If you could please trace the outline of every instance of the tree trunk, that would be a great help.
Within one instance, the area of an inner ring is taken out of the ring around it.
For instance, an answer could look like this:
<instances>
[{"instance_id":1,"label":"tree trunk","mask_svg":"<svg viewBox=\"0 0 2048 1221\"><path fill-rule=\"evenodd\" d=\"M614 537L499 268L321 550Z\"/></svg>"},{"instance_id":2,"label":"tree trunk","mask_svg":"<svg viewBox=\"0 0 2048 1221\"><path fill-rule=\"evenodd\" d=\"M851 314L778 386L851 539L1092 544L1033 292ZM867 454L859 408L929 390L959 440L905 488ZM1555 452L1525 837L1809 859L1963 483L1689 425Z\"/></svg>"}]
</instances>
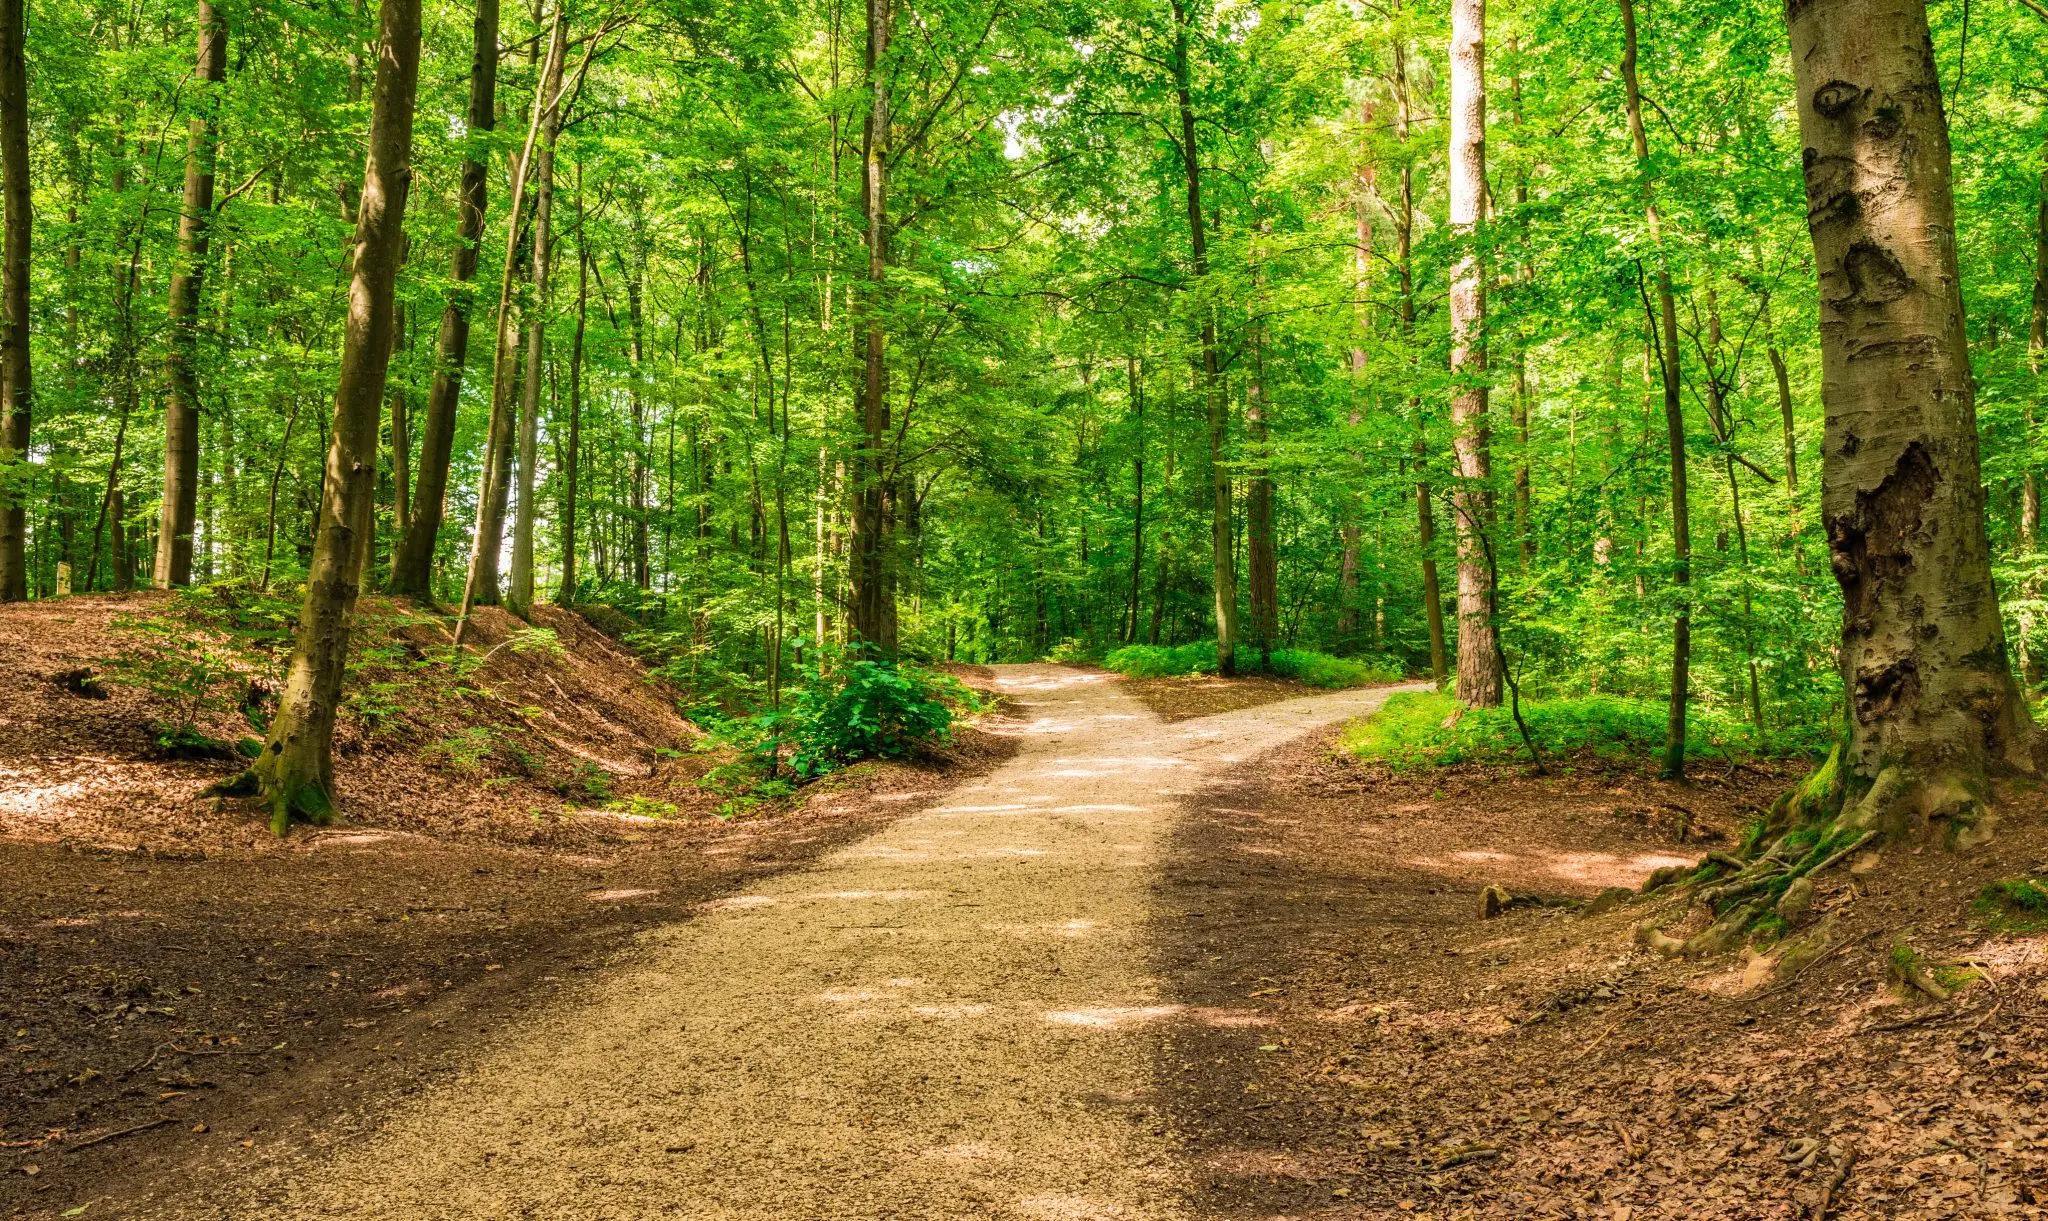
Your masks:
<instances>
[{"instance_id":1,"label":"tree trunk","mask_svg":"<svg viewBox=\"0 0 2048 1221\"><path fill-rule=\"evenodd\" d=\"M889 426L883 301L888 255L888 164L892 117L885 69L894 20L891 0L866 0L865 86L869 94L869 109L864 128L862 196L867 260L862 339L863 377L859 401L861 440L855 463L850 569L852 592L849 625L853 637L886 655L894 652L895 640L885 638L895 615L884 604L891 593L886 571L884 446Z\"/></svg>"},{"instance_id":2,"label":"tree trunk","mask_svg":"<svg viewBox=\"0 0 2048 1221\"><path fill-rule=\"evenodd\" d=\"M1252 640L1260 651L1260 668L1270 669L1272 651L1278 632L1277 547L1273 481L1270 476L1268 442L1270 425L1263 359L1263 331L1255 325L1250 340L1253 372L1246 389L1245 433L1256 465L1248 472L1246 506L1247 564Z\"/></svg>"},{"instance_id":3,"label":"tree trunk","mask_svg":"<svg viewBox=\"0 0 2048 1221\"><path fill-rule=\"evenodd\" d=\"M488 198L488 156L480 143L471 145L477 155L464 158L461 169L457 240L450 264L451 289L444 307L437 338L435 366L422 423L416 487L409 521L392 567L390 590L430 598L437 534L444 520L447 485L470 333L474 275L477 269ZM500 0L476 0L466 127L472 141L478 141L495 127Z\"/></svg>"},{"instance_id":4,"label":"tree trunk","mask_svg":"<svg viewBox=\"0 0 2048 1221\"><path fill-rule=\"evenodd\" d=\"M32 394L30 338L30 302L32 206L29 162L25 0L0 0L0 210L4 210L5 242L0 247L0 466L26 465L30 448ZM0 602L24 600L28 597L25 496L0 488Z\"/></svg>"},{"instance_id":5,"label":"tree trunk","mask_svg":"<svg viewBox=\"0 0 2048 1221\"><path fill-rule=\"evenodd\" d=\"M585 240L580 165L578 171L578 286L576 319L572 340L568 403L567 442L562 461L561 477L563 485L561 505L562 545L561 584L555 600L561 606L573 606L577 599L577 502L581 448L582 371L587 310L589 255L581 243Z\"/></svg>"},{"instance_id":6,"label":"tree trunk","mask_svg":"<svg viewBox=\"0 0 2048 1221\"><path fill-rule=\"evenodd\" d=\"M209 118L225 75L227 31L225 22L209 0L198 0L196 75L204 84L190 122L178 241L178 255L169 288L165 473L153 584L163 588L190 583L191 578L199 464L198 314L213 203L216 135Z\"/></svg>"},{"instance_id":7,"label":"tree trunk","mask_svg":"<svg viewBox=\"0 0 2048 1221\"><path fill-rule=\"evenodd\" d=\"M1666 779L1682 779L1684 772L1689 692L1690 633L1690 543L1684 424L1681 393L1678 338L1672 282L1667 260L1659 249L1656 276L1658 317L1654 322L1670 460L1674 558L1673 580L1680 594L1674 617L1671 678L1662 773ZM1641 181L1648 231L1653 244L1661 242L1661 222L1654 195L1637 70L1637 35L1633 0L1620 0L1624 31L1624 51L1621 65L1627 117Z\"/></svg>"},{"instance_id":8,"label":"tree trunk","mask_svg":"<svg viewBox=\"0 0 2048 1221\"><path fill-rule=\"evenodd\" d=\"M556 20L548 59L551 69L543 78L541 89L550 100L535 155L534 179L535 203L532 242L532 306L527 329L525 367L527 372L520 401L517 443L517 490L508 596L509 607L522 618L529 617L535 590L534 557L535 493L541 382L546 353L546 336L552 250L552 213L555 144L563 119L559 98L565 48L566 23Z\"/></svg>"},{"instance_id":9,"label":"tree trunk","mask_svg":"<svg viewBox=\"0 0 2048 1221\"><path fill-rule=\"evenodd\" d=\"M1425 617L1428 632L1432 679L1440 690L1447 680L1448 662L1440 580L1434 552L1435 529L1431 486L1428 476L1428 450L1422 400L1416 395L1408 403L1415 422L1413 453L1417 478L1415 489ZM1414 214L1414 168L1412 155L1404 157L1401 172L1401 207L1396 232L1396 261L1401 303L1401 328L1404 339L1412 339L1415 322L1413 259ZM1412 112L1408 94L1404 47L1398 42L1394 50L1395 90L1398 132L1404 144L1411 132Z\"/></svg>"},{"instance_id":10,"label":"tree trunk","mask_svg":"<svg viewBox=\"0 0 2048 1221\"><path fill-rule=\"evenodd\" d=\"M360 561L374 513L378 428L392 341L395 280L403 246L421 29L419 0L384 0L368 155L358 213L349 304L318 528L295 643L276 715L259 758L231 790L262 795L271 808L273 830L281 835L294 817L322 823L334 810L331 738L346 662Z\"/></svg>"},{"instance_id":11,"label":"tree trunk","mask_svg":"<svg viewBox=\"0 0 2048 1221\"><path fill-rule=\"evenodd\" d=\"M1989 557L1971 375L1959 285L1948 135L1923 0L1792 0L1787 14L1797 90L1808 213L1819 283L1824 395L1823 520L1845 604L1841 664L1851 714L1841 768L1842 826L1895 832L1936 819L1966 829L1984 813L1986 771L2035 771L2035 735L2009 666Z\"/></svg>"},{"instance_id":12,"label":"tree trunk","mask_svg":"<svg viewBox=\"0 0 2048 1221\"><path fill-rule=\"evenodd\" d=\"M1458 478L1452 496L1458 545L1458 700L1472 707L1496 707L1503 695L1493 611L1493 592L1486 531L1490 525L1488 397L1486 378L1485 301L1479 227L1485 205L1485 125L1484 52L1485 0L1453 0L1450 69L1449 227L1462 248L1451 272L1449 295L1452 341L1450 366L1454 387L1451 415Z\"/></svg>"},{"instance_id":13,"label":"tree trunk","mask_svg":"<svg viewBox=\"0 0 2048 1221\"><path fill-rule=\"evenodd\" d=\"M553 18L547 60L541 69L524 144L514 164L508 212L506 247L494 328L494 370L488 432L479 484L479 503L472 551L455 633L458 648L466 636L470 611L476 604L495 604L498 599L498 555L503 541L504 511L513 455L514 430L511 410L521 355L516 333L514 291L519 270L520 234L526 187L543 121L556 100L550 96L547 81L559 81L562 10L558 4Z\"/></svg>"},{"instance_id":14,"label":"tree trunk","mask_svg":"<svg viewBox=\"0 0 2048 1221\"><path fill-rule=\"evenodd\" d=\"M1130 568L1127 617L1121 634L1125 644L1135 642L1141 603L1141 580L1144 554L1145 490L1144 467L1146 443L1141 362L1135 356L1128 359L1129 399L1135 434L1132 462L1133 493L1132 555Z\"/></svg>"},{"instance_id":15,"label":"tree trunk","mask_svg":"<svg viewBox=\"0 0 2048 1221\"><path fill-rule=\"evenodd\" d=\"M392 520L394 535L401 541L406 533L409 506L410 464L410 428L409 393L405 386L393 383L389 395L390 427L390 447L392 474ZM408 340L408 310L402 301L395 306L393 352L406 348ZM397 543L393 547L394 568L397 558Z\"/></svg>"},{"instance_id":16,"label":"tree trunk","mask_svg":"<svg viewBox=\"0 0 2048 1221\"><path fill-rule=\"evenodd\" d=\"M1228 406L1221 381L1214 306L1203 303L1200 336L1207 416L1211 482L1212 587L1219 674L1228 677L1236 674L1237 587L1232 527L1233 491L1226 459L1228 423ZM1206 281L1210 270L1201 200L1200 152L1194 108L1188 44L1189 15L1184 0L1173 0L1174 37L1172 67L1178 112L1192 268L1197 283Z\"/></svg>"},{"instance_id":17,"label":"tree trunk","mask_svg":"<svg viewBox=\"0 0 2048 1221\"><path fill-rule=\"evenodd\" d=\"M633 436L630 492L633 578L637 587L645 591L651 583L648 518L649 510L647 448L649 441L647 425L644 356L644 292L647 252L641 199L636 193L628 198L631 208L632 255L626 279L632 376L629 397Z\"/></svg>"}]
</instances>

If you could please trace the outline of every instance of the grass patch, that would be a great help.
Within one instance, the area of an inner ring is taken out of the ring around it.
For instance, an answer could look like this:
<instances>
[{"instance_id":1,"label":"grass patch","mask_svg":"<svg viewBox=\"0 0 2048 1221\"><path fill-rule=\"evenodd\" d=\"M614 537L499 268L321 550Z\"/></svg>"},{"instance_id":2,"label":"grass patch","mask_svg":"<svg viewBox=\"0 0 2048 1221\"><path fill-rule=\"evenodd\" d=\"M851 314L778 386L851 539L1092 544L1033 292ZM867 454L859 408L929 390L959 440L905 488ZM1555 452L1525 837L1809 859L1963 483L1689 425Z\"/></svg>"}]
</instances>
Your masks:
<instances>
[{"instance_id":1,"label":"grass patch","mask_svg":"<svg viewBox=\"0 0 2048 1221\"><path fill-rule=\"evenodd\" d=\"M1271 652L1270 674L1319 687L1337 689L1400 680L1403 676L1400 666L1380 658L1342 658L1309 650L1282 649ZM1110 652L1103 660L1104 667L1131 677L1144 678L1217 673L1217 649L1212 639L1172 647L1133 644ZM1240 652L1240 672L1256 672L1258 652L1247 649Z\"/></svg>"},{"instance_id":2,"label":"grass patch","mask_svg":"<svg viewBox=\"0 0 2048 1221\"><path fill-rule=\"evenodd\" d=\"M1509 708L1468 709L1452 720L1460 706L1452 695L1433 692L1406 692L1392 696L1376 714L1347 728L1342 746L1361 760L1380 762L1398 771L1470 763L1527 763L1528 754ZM1666 731L1666 710L1663 702L1594 695L1590 697L1523 702L1522 715L1547 759L1590 757L1606 763L1632 763L1660 756ZM1723 758L1791 753L1768 742L1759 745L1748 727L1696 709L1688 719L1688 756L1695 758Z\"/></svg>"}]
</instances>

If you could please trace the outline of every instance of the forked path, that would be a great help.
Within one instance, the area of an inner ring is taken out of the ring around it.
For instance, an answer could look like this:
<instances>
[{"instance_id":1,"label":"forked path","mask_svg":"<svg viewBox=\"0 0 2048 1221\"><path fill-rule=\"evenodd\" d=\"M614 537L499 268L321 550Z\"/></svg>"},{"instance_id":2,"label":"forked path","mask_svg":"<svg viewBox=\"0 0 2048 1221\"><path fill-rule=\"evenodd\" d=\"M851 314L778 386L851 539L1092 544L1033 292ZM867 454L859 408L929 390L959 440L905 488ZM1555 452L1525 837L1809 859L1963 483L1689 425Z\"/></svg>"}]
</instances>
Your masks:
<instances>
[{"instance_id":1,"label":"forked path","mask_svg":"<svg viewBox=\"0 0 2048 1221\"><path fill-rule=\"evenodd\" d=\"M603 980L494 1034L469 1072L399 1106L368 1138L284 1168L229 1215L374 1218L1178 1217L1172 1140L1149 1109L1145 1025L1172 1015L1148 975L1144 935L1150 892L1180 795L1298 735L1378 707L1387 690L1332 693L1166 725L1100 674L1047 665L997 667L998 681L1029 716L1020 755L986 778L807 869L779 877L688 922L653 932Z\"/></svg>"}]
</instances>

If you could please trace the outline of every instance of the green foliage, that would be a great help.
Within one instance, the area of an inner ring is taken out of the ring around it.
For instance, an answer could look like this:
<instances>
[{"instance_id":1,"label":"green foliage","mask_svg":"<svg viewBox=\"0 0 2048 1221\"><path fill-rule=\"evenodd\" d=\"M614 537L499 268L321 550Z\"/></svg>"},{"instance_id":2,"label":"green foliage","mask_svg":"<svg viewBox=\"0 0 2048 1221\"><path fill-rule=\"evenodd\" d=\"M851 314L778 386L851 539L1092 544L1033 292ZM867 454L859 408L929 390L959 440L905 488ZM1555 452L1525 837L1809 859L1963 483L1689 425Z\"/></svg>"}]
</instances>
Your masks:
<instances>
[{"instance_id":1,"label":"green foliage","mask_svg":"<svg viewBox=\"0 0 2048 1221\"><path fill-rule=\"evenodd\" d=\"M169 758L210 758L230 756L229 746L197 728L200 718L230 707L234 689L246 679L234 656L214 634L197 630L180 616L122 616L115 617L111 628L122 644L117 654L96 660L99 668L114 682L143 689L166 714L151 722L152 743L159 752Z\"/></svg>"},{"instance_id":2,"label":"green foliage","mask_svg":"<svg viewBox=\"0 0 2048 1221\"><path fill-rule=\"evenodd\" d=\"M1110 652L1103 660L1103 665L1113 671L1140 678L1202 674L1215 674L1218 665L1216 644L1213 640L1202 640L1175 647L1129 645Z\"/></svg>"},{"instance_id":3,"label":"green foliage","mask_svg":"<svg viewBox=\"0 0 2048 1221\"><path fill-rule=\"evenodd\" d=\"M794 746L788 762L799 776L814 776L859 759L904 757L919 747L947 740L954 717L954 705L977 706L971 691L955 679L910 665L858 658L822 674L812 671L805 685L791 692L786 724L773 727Z\"/></svg>"},{"instance_id":4,"label":"green foliage","mask_svg":"<svg viewBox=\"0 0 2048 1221\"><path fill-rule=\"evenodd\" d=\"M542 760L503 726L473 725L430 743L421 753L430 759L438 760L444 768L459 775L480 776L487 774L487 763L517 775L533 775L539 768Z\"/></svg>"},{"instance_id":5,"label":"green foliage","mask_svg":"<svg viewBox=\"0 0 2048 1221\"><path fill-rule=\"evenodd\" d=\"M1270 669L1274 674L1313 686L1336 689L1399 681L1404 677L1399 666L1388 659L1363 659L1343 658L1306 650L1273 650L1270 656Z\"/></svg>"},{"instance_id":6,"label":"green foliage","mask_svg":"<svg viewBox=\"0 0 2048 1221\"><path fill-rule=\"evenodd\" d=\"M609 811L639 817L662 819L674 817L679 810L675 803L633 794L606 802L604 808Z\"/></svg>"},{"instance_id":7,"label":"green foliage","mask_svg":"<svg viewBox=\"0 0 2048 1221\"><path fill-rule=\"evenodd\" d=\"M1343 747L1361 759L1380 762L1398 770L1472 763L1525 763L1528 755L1508 707L1462 710L1450 694L1406 692L1391 696L1379 711L1345 730ZM1563 760L1582 756L1602 764L1633 764L1657 758L1662 749L1666 727L1664 705L1649 701L1597 696L1524 702L1522 711L1531 733L1547 757ZM1688 719L1688 752L1695 757L1728 758L1746 754L1779 754L1787 748L1774 743L1756 744L1745 727L1698 710Z\"/></svg>"}]
</instances>

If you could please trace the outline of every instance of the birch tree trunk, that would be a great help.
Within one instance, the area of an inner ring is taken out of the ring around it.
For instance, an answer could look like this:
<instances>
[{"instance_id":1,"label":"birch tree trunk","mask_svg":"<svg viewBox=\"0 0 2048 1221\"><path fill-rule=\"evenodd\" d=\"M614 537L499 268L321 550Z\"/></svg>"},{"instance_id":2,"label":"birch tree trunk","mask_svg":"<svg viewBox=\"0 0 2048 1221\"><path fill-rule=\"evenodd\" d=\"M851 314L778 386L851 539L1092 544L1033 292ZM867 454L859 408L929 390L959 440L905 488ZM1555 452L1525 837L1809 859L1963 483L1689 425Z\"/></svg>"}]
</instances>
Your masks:
<instances>
[{"instance_id":1,"label":"birch tree trunk","mask_svg":"<svg viewBox=\"0 0 2048 1221\"><path fill-rule=\"evenodd\" d=\"M0 602L23 601L28 597L26 541L25 478L31 438L30 266L32 217L28 125L25 0L0 0L0 210L4 210L5 242L0 247Z\"/></svg>"},{"instance_id":2,"label":"birch tree trunk","mask_svg":"<svg viewBox=\"0 0 2048 1221\"><path fill-rule=\"evenodd\" d=\"M422 421L416 486L409 520L389 578L391 591L422 597L430 597L434 555L443 519L458 407L469 342L475 279L488 199L488 157L480 151L464 159L461 170L457 240L450 262L451 289L443 311L436 346L436 362ZM476 0L470 82L466 123L472 139L495 128L500 0Z\"/></svg>"},{"instance_id":3,"label":"birch tree trunk","mask_svg":"<svg viewBox=\"0 0 2048 1221\"><path fill-rule=\"evenodd\" d=\"M199 465L199 393L197 373L198 317L213 200L216 133L208 117L225 76L227 25L208 0L198 0L197 12L198 35L195 76L205 84L190 122L178 241L178 256L169 287L165 472L153 583L161 588L187 584L191 579Z\"/></svg>"},{"instance_id":4,"label":"birch tree trunk","mask_svg":"<svg viewBox=\"0 0 2048 1221\"><path fill-rule=\"evenodd\" d=\"M1787 16L1797 90L1809 224L1819 282L1825 421L1822 516L1844 604L1841 664L1850 717L1839 766L1840 827L1898 832L1939 822L1953 831L1979 826L1987 815L1986 774L2035 771L2035 735L2009 666L1989 556L1971 374L1959 284L1948 134L1923 0L1790 0Z\"/></svg>"},{"instance_id":5,"label":"birch tree trunk","mask_svg":"<svg viewBox=\"0 0 2048 1221\"><path fill-rule=\"evenodd\" d=\"M374 511L379 421L392 343L395 280L402 253L421 33L419 0L383 0L367 164L358 212L346 326L319 519L305 596L277 714L258 760L227 791L260 794L270 806L273 831L282 835L294 818L325 822L334 814L331 738L346 663L361 551L366 548Z\"/></svg>"},{"instance_id":6,"label":"birch tree trunk","mask_svg":"<svg viewBox=\"0 0 2048 1221\"><path fill-rule=\"evenodd\" d=\"M1485 0L1452 0L1450 62L1449 226L1463 249L1450 274L1451 367L1454 389L1451 412L1458 481L1453 490L1458 546L1458 699L1470 707L1496 707L1502 701L1502 681L1493 612L1494 592L1485 532L1490 524L1488 402L1484 288L1479 227L1485 207Z\"/></svg>"}]
</instances>

